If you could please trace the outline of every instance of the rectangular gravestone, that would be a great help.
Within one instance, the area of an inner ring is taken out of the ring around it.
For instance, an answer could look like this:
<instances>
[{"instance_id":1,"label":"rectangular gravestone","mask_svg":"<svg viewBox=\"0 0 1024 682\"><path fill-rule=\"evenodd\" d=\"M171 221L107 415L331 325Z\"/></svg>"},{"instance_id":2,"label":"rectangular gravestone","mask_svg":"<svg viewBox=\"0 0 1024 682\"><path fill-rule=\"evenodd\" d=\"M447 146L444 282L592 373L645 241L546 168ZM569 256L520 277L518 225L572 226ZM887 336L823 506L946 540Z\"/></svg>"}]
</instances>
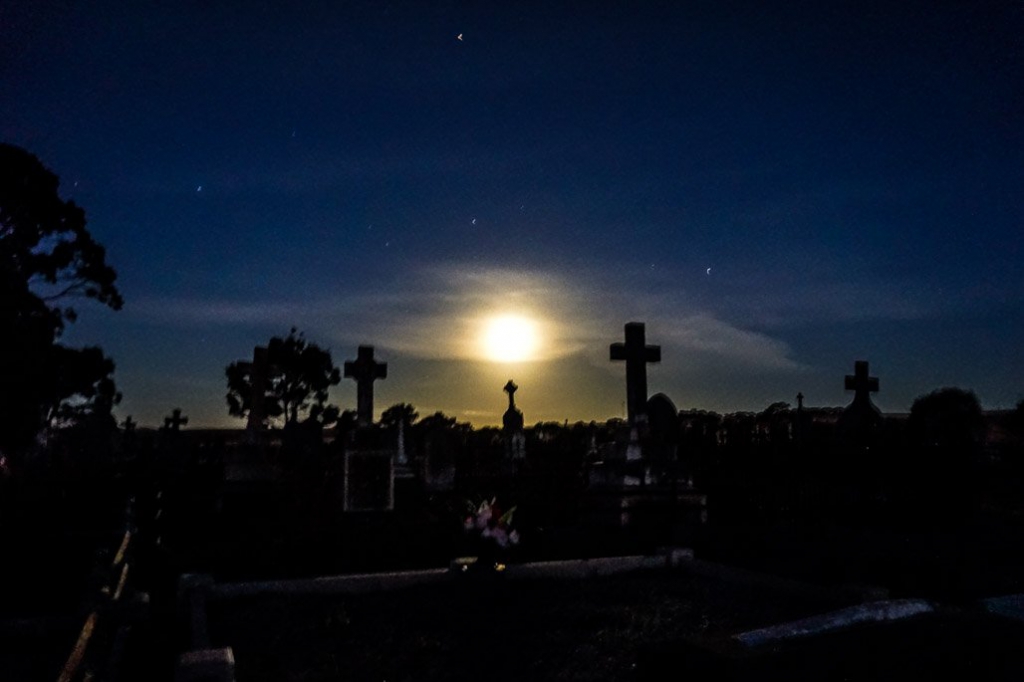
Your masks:
<instances>
[{"instance_id":1,"label":"rectangular gravestone","mask_svg":"<svg viewBox=\"0 0 1024 682\"><path fill-rule=\"evenodd\" d=\"M452 444L449 439L441 435L428 436L423 461L423 478L425 490L432 493L448 492L454 489L456 476L456 461Z\"/></svg>"},{"instance_id":2,"label":"rectangular gravestone","mask_svg":"<svg viewBox=\"0 0 1024 682\"><path fill-rule=\"evenodd\" d=\"M347 452L345 456L344 481L344 508L345 512L362 511L389 511L394 509L394 483L395 479L394 452L389 450L379 451L357 451Z\"/></svg>"}]
</instances>

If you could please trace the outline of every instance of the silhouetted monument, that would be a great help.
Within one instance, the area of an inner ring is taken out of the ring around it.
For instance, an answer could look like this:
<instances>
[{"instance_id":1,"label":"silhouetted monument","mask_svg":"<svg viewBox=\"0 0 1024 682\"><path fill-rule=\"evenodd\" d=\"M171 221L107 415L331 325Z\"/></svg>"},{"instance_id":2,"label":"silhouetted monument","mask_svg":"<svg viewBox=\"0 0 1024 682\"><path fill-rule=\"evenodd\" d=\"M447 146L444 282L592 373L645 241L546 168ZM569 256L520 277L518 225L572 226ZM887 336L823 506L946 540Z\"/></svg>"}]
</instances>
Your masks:
<instances>
[{"instance_id":1,"label":"silhouetted monument","mask_svg":"<svg viewBox=\"0 0 1024 682\"><path fill-rule=\"evenodd\" d=\"M645 408L649 424L648 444L653 450L645 454L649 455L656 459L674 461L676 457L679 443L679 421L678 410L668 396L660 392L648 400Z\"/></svg>"},{"instance_id":2,"label":"silhouetted monument","mask_svg":"<svg viewBox=\"0 0 1024 682\"><path fill-rule=\"evenodd\" d=\"M875 444L884 420L880 411L871 401L870 394L879 391L879 379L869 376L869 363L865 361L856 361L854 374L845 376L845 389L855 391L854 400L844 411L838 422L838 435L846 444L858 447L867 447Z\"/></svg>"},{"instance_id":3,"label":"silhouetted monument","mask_svg":"<svg viewBox=\"0 0 1024 682\"><path fill-rule=\"evenodd\" d=\"M858 405L870 407L877 410L871 403L870 398L870 393L878 392L879 388L879 382L877 378L869 376L869 363L866 361L855 361L855 374L845 376L845 386L846 390L854 390L855 394L854 401L851 407Z\"/></svg>"},{"instance_id":4,"label":"silhouetted monument","mask_svg":"<svg viewBox=\"0 0 1024 682\"><path fill-rule=\"evenodd\" d=\"M629 423L634 426L638 421L644 421L647 398L646 363L660 362L661 358L660 346L645 345L645 327L643 323L631 322L625 325L625 343L613 343L610 347L610 357L611 361L622 360L626 361L627 397L627 411Z\"/></svg>"},{"instance_id":5,"label":"silhouetted monument","mask_svg":"<svg viewBox=\"0 0 1024 682\"><path fill-rule=\"evenodd\" d=\"M345 361L344 366L344 377L356 379L357 385L357 424L362 427L370 426L373 421L373 382L377 379L384 379L387 375L387 363L377 362L374 358L374 346L359 345L356 361Z\"/></svg>"},{"instance_id":6,"label":"silhouetted monument","mask_svg":"<svg viewBox=\"0 0 1024 682\"><path fill-rule=\"evenodd\" d=\"M524 415L516 406L514 400L514 395L519 387L510 379L502 390L508 393L509 405L503 416L503 437L505 444L506 456L513 460L519 460L525 457Z\"/></svg>"},{"instance_id":7,"label":"silhouetted monument","mask_svg":"<svg viewBox=\"0 0 1024 682\"><path fill-rule=\"evenodd\" d=\"M246 428L249 441L253 442L262 428L266 417L265 398L267 381L270 370L268 358L268 348L257 345L254 349L252 362L240 362L239 365L249 373L251 388L250 407L248 415Z\"/></svg>"},{"instance_id":8,"label":"silhouetted monument","mask_svg":"<svg viewBox=\"0 0 1024 682\"><path fill-rule=\"evenodd\" d=\"M354 450L345 452L344 465L344 490L343 509L347 512L372 511L389 511L394 509L395 472L394 453L389 450Z\"/></svg>"},{"instance_id":9,"label":"silhouetted monument","mask_svg":"<svg viewBox=\"0 0 1024 682\"><path fill-rule=\"evenodd\" d=\"M402 467L407 467L409 463L405 445L405 437L404 428L405 420L401 418L398 422L397 444L396 455L396 464Z\"/></svg>"},{"instance_id":10,"label":"silhouetted monument","mask_svg":"<svg viewBox=\"0 0 1024 682\"><path fill-rule=\"evenodd\" d=\"M175 408L172 412L171 416L165 418L164 423L164 430L172 432L178 432L182 426L186 425L189 420L187 416L182 416L182 410L179 408Z\"/></svg>"}]
</instances>

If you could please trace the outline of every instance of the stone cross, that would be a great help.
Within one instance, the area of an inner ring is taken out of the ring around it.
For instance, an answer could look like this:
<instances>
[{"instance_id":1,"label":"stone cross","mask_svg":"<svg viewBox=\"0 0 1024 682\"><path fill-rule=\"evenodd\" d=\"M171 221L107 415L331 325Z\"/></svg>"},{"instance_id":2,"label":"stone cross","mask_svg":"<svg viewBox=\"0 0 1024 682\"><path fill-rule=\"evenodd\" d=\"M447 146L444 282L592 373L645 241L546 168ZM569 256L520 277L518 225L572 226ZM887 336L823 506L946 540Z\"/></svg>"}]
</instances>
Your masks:
<instances>
[{"instance_id":1,"label":"stone cross","mask_svg":"<svg viewBox=\"0 0 1024 682\"><path fill-rule=\"evenodd\" d=\"M610 360L626 360L627 401L628 419L630 424L634 424L644 413L647 400L647 386L646 363L661 362L661 346L645 345L645 327L643 323L631 322L625 325L625 343L615 343L610 345Z\"/></svg>"},{"instance_id":2,"label":"stone cross","mask_svg":"<svg viewBox=\"0 0 1024 682\"><path fill-rule=\"evenodd\" d=\"M373 418L373 382L377 379L384 379L387 375L387 364L375 361L374 357L374 347L361 345L358 349L356 361L345 361L344 366L344 377L356 379L357 385L357 422L359 426L368 426L372 424Z\"/></svg>"},{"instance_id":3,"label":"stone cross","mask_svg":"<svg viewBox=\"0 0 1024 682\"><path fill-rule=\"evenodd\" d=\"M253 353L253 359L251 363L239 363L240 366L248 370L252 392L250 400L250 407L246 427L250 437L257 433L261 429L266 416L265 400L266 386L270 369L268 361L268 351L267 347L255 346Z\"/></svg>"},{"instance_id":4,"label":"stone cross","mask_svg":"<svg viewBox=\"0 0 1024 682\"><path fill-rule=\"evenodd\" d=\"M854 404L870 403L870 393L879 391L879 383L878 378L869 376L869 363L866 361L856 361L854 375L847 375L845 378L845 390L855 390Z\"/></svg>"},{"instance_id":5,"label":"stone cross","mask_svg":"<svg viewBox=\"0 0 1024 682\"><path fill-rule=\"evenodd\" d=\"M181 408L174 408L170 417L166 417L164 421L166 430L172 431L176 432L180 430L180 427L186 425L189 421L188 417L183 417Z\"/></svg>"},{"instance_id":6,"label":"stone cross","mask_svg":"<svg viewBox=\"0 0 1024 682\"><path fill-rule=\"evenodd\" d=\"M518 390L518 386L510 379L507 383L503 388L504 391L508 393L509 399L509 410L515 410L514 395L517 390Z\"/></svg>"},{"instance_id":7,"label":"stone cross","mask_svg":"<svg viewBox=\"0 0 1024 682\"><path fill-rule=\"evenodd\" d=\"M134 432L137 425L137 423L133 420L131 415L128 415L124 421L121 425L126 433L130 433Z\"/></svg>"}]
</instances>

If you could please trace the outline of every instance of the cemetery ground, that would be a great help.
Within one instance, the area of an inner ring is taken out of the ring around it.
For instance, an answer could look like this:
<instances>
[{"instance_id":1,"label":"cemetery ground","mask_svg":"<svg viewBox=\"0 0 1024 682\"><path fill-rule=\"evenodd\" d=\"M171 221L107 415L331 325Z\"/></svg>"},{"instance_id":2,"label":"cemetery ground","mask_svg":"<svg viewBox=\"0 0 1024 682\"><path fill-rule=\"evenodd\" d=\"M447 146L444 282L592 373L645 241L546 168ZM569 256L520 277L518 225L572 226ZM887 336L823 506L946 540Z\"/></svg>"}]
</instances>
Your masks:
<instances>
[{"instance_id":1,"label":"cemetery ground","mask_svg":"<svg viewBox=\"0 0 1024 682\"><path fill-rule=\"evenodd\" d=\"M633 679L651 677L656 661L686 670L738 632L822 613L863 601L872 586L895 598L924 598L954 609L923 620L862 627L782 647L766 664L847 672L863 664L849 653L870 648L874 660L925 678L923 672L973 664L972 679L1007 679L977 661L1011 661L1004 642L1021 635L1016 623L977 612L977 599L1024 592L1020 486L987 483L988 496L966 506L954 495L944 515L889 515L885 509L862 514L789 513L741 491L718 490L710 499L710 522L704 527L658 517L637 518L635 526L623 530L590 523L581 509L587 494L539 494L522 506L524 540L510 562L654 553L662 545L693 547L699 559L724 566L722 574L662 570L578 580L486 581L354 596L262 597L210 604L210 643L234 647L238 680L287 679ZM158 527L165 541L139 555L131 580L151 595L152 619L135 631L125 671L141 679L172 680L176 655L186 648L175 603L176 578L184 572L207 572L219 583L447 566L452 557L473 551L457 525L465 490L439 496L399 489L393 512L342 514L329 481L318 489L287 475L276 483L218 499L214 489L188 480L163 486L164 517L152 522L153 489L139 493L139 538L152 538ZM73 510L88 507L82 495L70 495L60 514L76 522L61 530L57 519L36 519L40 542L23 538L14 544L39 554L5 565L5 618L52 616L65 621L37 636L23 631L0 644L0 663L18 679L54 679L77 634L95 546L115 532L116 504L79 518ZM807 591L767 581L736 579L732 567L800 582ZM547 508L542 521L529 513L538 506ZM869 669L862 679L877 678L878 669ZM57 546L42 539L64 538Z\"/></svg>"},{"instance_id":2,"label":"cemetery ground","mask_svg":"<svg viewBox=\"0 0 1024 682\"><path fill-rule=\"evenodd\" d=\"M462 581L379 594L254 599L211 605L211 640L234 646L239 680L381 680L427 680L470 679L511 680L615 680L636 678L639 654L649 647L697 636L721 636L846 605L842 599L809 598L662 570L575 580L506 581L499 575L478 582Z\"/></svg>"},{"instance_id":3,"label":"cemetery ground","mask_svg":"<svg viewBox=\"0 0 1024 682\"><path fill-rule=\"evenodd\" d=\"M210 605L211 643L234 647L239 680L418 679L660 679L653 671L659 664L693 666L738 632L830 611L864 601L867 595L926 599L942 605L939 614L910 622L864 626L774 648L767 662L749 664L848 673L851 679L877 679L886 665L912 679L954 668L975 679L1015 679L1024 668L1010 653L1023 631L1016 623L977 611L980 598L1024 592L1024 555L1016 542L1024 528L1013 500L1004 499L934 518L916 513L892 519L884 510L862 515L727 514L701 530L652 519L629 530L588 528L579 515L561 514L566 523L548 525L509 558L518 561L654 553L660 545L681 543L695 548L698 558L723 566L722 573L660 570L571 581L508 582L501 579L354 596L258 597ZM238 501L222 510L222 524L188 561L202 561L218 581L258 580L446 566L451 557L468 551L459 530L442 519L456 508L460 496L420 501L412 514L400 507L388 514L332 515L327 497L307 494L296 507L295 495L284 495L271 505L266 497ZM864 647L874 652L870 664L853 655ZM768 578L748 580L734 566Z\"/></svg>"}]
</instances>

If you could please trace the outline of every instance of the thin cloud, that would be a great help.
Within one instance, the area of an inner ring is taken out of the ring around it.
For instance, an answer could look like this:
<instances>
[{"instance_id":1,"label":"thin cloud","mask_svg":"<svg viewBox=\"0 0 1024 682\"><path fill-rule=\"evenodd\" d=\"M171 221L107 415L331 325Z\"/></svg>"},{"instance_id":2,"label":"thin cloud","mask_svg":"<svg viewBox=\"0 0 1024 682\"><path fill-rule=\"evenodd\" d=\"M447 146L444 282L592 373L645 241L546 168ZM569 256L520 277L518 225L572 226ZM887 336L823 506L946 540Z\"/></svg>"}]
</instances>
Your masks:
<instances>
[{"instance_id":1,"label":"thin cloud","mask_svg":"<svg viewBox=\"0 0 1024 682\"><path fill-rule=\"evenodd\" d=\"M534 361L550 361L582 353L594 364L606 365L607 344L617 341L624 323L634 319L648 323L652 342L673 350L676 356L713 356L739 365L791 370L800 368L787 344L768 335L729 322L711 312L686 305L686 292L677 289L639 297L620 293L613 279L593 272L557 273L457 264L425 268L392 290L301 301L250 303L165 299L150 299L133 306L136 313L153 322L184 326L243 325L286 329L295 325L311 338L346 345L368 344L412 358L448 360L481 360L482 348L479 339L488 318L503 314L520 314L535 321L544 340Z\"/></svg>"}]
</instances>

